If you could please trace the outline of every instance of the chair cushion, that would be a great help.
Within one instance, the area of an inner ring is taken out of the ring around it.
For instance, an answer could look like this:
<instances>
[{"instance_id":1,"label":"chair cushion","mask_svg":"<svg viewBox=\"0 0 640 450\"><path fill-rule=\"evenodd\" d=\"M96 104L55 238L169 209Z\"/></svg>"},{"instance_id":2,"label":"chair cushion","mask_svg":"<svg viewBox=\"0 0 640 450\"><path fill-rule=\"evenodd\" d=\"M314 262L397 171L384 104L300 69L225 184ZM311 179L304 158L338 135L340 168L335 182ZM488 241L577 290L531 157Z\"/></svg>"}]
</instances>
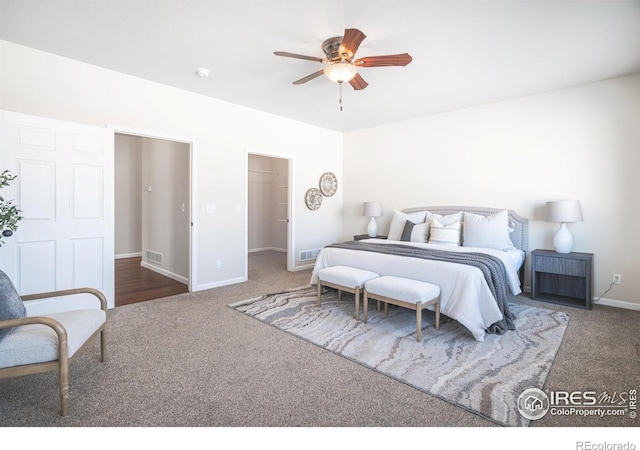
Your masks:
<instances>
[{"instance_id":1,"label":"chair cushion","mask_svg":"<svg viewBox=\"0 0 640 450\"><path fill-rule=\"evenodd\" d=\"M10 279L4 272L0 270L0 321L16 319L26 317L27 313L24 304ZM0 342L6 337L13 328L0 329Z\"/></svg>"},{"instance_id":2,"label":"chair cushion","mask_svg":"<svg viewBox=\"0 0 640 450\"><path fill-rule=\"evenodd\" d=\"M318 273L319 280L350 288L363 287L365 282L373 278L379 277L379 274L371 271L344 266L331 266L333 267L322 268Z\"/></svg>"},{"instance_id":3,"label":"chair cushion","mask_svg":"<svg viewBox=\"0 0 640 450\"><path fill-rule=\"evenodd\" d=\"M34 324L15 327L0 344L0 368L58 360L58 337L54 330L46 325ZM72 357L76 352L106 321L106 313L100 309L85 309L42 315L57 320L66 329L68 340L68 356Z\"/></svg>"},{"instance_id":4,"label":"chair cushion","mask_svg":"<svg viewBox=\"0 0 640 450\"><path fill-rule=\"evenodd\" d=\"M440 295L440 287L430 283L409 279L390 276L384 276L366 282L365 287L368 293L382 296L403 301L409 303L426 302L434 299Z\"/></svg>"}]
</instances>

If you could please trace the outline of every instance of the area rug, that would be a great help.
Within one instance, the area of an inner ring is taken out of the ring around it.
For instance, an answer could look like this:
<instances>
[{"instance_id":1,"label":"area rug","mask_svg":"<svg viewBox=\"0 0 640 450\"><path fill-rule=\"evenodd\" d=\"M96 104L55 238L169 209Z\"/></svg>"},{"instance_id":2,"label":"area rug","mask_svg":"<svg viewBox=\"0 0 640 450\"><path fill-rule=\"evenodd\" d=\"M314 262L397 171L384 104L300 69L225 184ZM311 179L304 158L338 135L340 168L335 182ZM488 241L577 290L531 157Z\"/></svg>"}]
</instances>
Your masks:
<instances>
[{"instance_id":1,"label":"area rug","mask_svg":"<svg viewBox=\"0 0 640 450\"><path fill-rule=\"evenodd\" d=\"M568 324L570 314L516 303L508 305L516 315L516 329L503 335L486 335L484 342L475 341L470 333L455 320L445 320L436 331L434 313L428 310L423 313L422 342L416 342L415 312L404 308L389 308L388 317L375 309L375 302L371 301L367 323L355 319L355 306L352 294L343 293L341 301L334 290L323 291L322 304L318 307L316 287L310 286L238 302L228 306L234 309L392 378L505 426L528 426L529 420L524 418L517 409L517 399L525 389L534 387L542 389Z\"/></svg>"}]
</instances>

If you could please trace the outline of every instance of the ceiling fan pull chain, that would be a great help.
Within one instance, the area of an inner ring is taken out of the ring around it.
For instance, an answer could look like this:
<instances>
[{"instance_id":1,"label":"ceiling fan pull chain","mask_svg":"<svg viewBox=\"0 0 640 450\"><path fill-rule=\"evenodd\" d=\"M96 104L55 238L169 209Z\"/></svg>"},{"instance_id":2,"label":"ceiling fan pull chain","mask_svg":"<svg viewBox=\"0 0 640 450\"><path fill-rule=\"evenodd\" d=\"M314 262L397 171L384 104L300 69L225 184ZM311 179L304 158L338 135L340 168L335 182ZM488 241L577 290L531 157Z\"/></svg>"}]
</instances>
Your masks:
<instances>
[{"instance_id":1,"label":"ceiling fan pull chain","mask_svg":"<svg viewBox=\"0 0 640 450\"><path fill-rule=\"evenodd\" d=\"M342 103L342 82L339 82L340 96L339 103L340 107L340 111L344 110L343 109Z\"/></svg>"}]
</instances>

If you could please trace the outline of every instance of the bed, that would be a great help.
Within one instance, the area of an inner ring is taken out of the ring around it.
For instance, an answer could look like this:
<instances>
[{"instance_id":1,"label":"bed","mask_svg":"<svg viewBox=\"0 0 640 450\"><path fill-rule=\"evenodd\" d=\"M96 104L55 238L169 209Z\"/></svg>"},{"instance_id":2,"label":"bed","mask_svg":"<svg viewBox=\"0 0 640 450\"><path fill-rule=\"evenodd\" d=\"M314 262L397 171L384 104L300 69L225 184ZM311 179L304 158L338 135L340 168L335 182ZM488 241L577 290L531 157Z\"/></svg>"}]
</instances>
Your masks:
<instances>
[{"instance_id":1,"label":"bed","mask_svg":"<svg viewBox=\"0 0 640 450\"><path fill-rule=\"evenodd\" d=\"M379 274L408 278L437 284L441 289L441 312L466 327L476 341L483 341L488 332L501 334L512 328L513 318L503 297L521 294L523 270L528 241L528 220L510 209L454 206L428 206L394 211L387 239L373 238L353 242L332 244L322 249L317 257L311 277L311 284L317 284L317 274L322 268L343 265L373 271ZM487 260L500 271L503 281L497 286L482 265L467 261L479 259Z\"/></svg>"}]
</instances>

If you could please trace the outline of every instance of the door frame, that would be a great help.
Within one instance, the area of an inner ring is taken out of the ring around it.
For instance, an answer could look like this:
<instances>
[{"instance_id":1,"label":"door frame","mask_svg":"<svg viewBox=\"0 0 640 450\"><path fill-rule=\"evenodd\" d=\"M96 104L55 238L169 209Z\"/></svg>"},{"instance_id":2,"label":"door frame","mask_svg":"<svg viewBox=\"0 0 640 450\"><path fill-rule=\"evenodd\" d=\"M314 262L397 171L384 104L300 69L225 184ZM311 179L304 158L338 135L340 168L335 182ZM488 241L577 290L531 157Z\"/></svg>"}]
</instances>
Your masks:
<instances>
[{"instance_id":1,"label":"door frame","mask_svg":"<svg viewBox=\"0 0 640 450\"><path fill-rule=\"evenodd\" d=\"M287 168L288 172L287 177L288 182L287 203L287 212L288 216L287 229L287 271L295 271L295 262L294 247L295 241L294 237L295 233L295 206L293 201L294 183L294 159L292 156L261 150L247 150L245 153L245 162L244 172L245 182L244 209L245 215L244 219L245 223L245 278L248 279L248 255L249 251L248 246L249 235L248 212L249 200L248 202L249 180L248 174L249 166L249 156L252 155L282 159L287 161Z\"/></svg>"},{"instance_id":2,"label":"door frame","mask_svg":"<svg viewBox=\"0 0 640 450\"><path fill-rule=\"evenodd\" d=\"M197 269L196 265L197 259L196 231L197 223L197 198L197 174L194 169L197 158L197 141L192 137L177 135L161 131L151 130L115 124L107 124L107 128L113 131L114 134L122 134L140 137L165 140L188 144L189 146L189 175L190 179L189 194L190 215L189 240L189 255L188 259L189 263L188 284L189 292L193 292L197 285Z\"/></svg>"}]
</instances>

